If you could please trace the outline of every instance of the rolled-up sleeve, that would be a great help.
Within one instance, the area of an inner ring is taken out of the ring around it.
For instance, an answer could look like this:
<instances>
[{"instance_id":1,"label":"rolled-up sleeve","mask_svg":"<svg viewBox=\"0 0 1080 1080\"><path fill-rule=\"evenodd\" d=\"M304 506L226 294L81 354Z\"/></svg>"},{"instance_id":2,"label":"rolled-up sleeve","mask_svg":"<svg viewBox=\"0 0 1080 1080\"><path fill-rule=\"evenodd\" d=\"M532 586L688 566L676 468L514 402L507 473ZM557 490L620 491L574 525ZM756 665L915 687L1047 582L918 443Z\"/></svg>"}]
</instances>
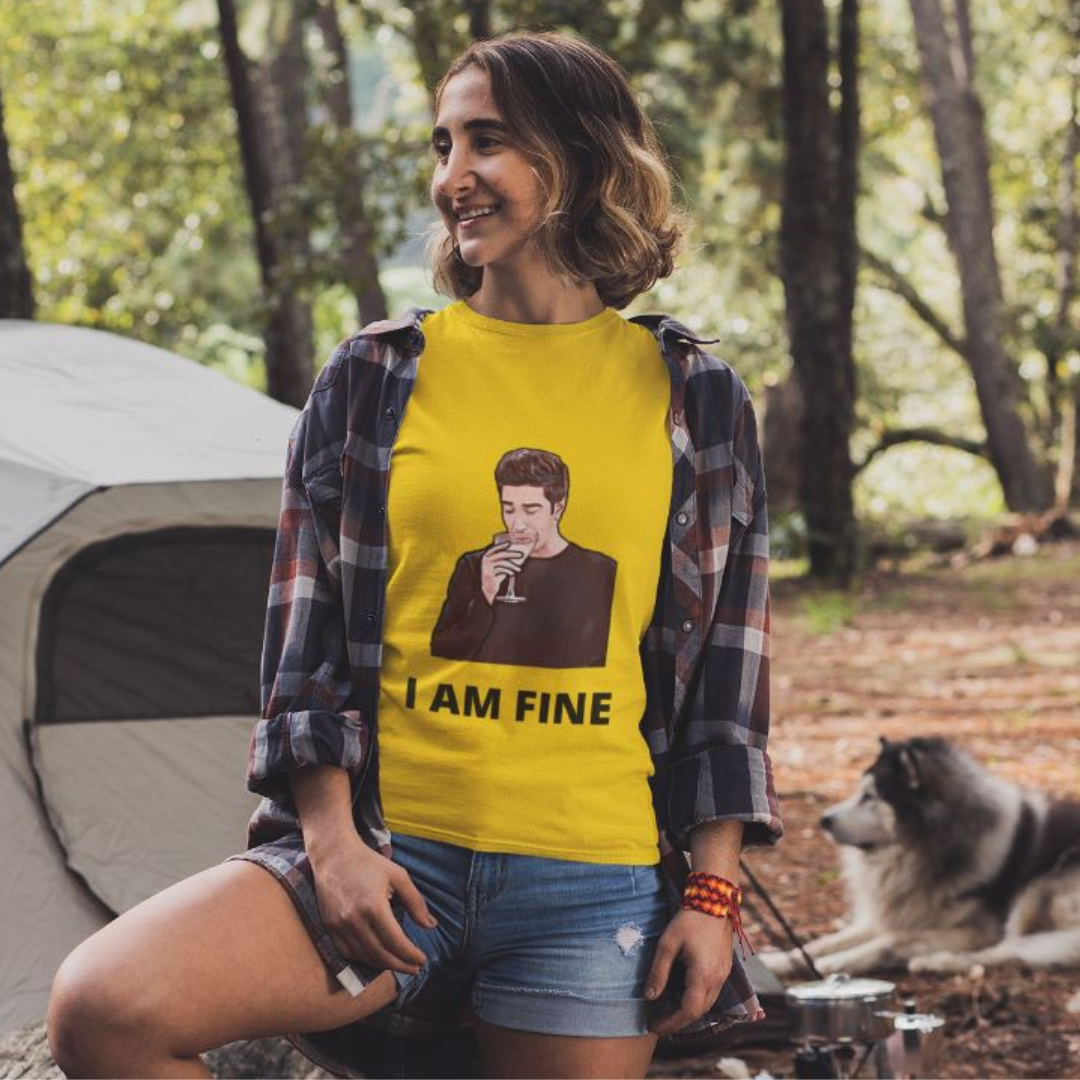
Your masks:
<instances>
[{"instance_id":1,"label":"rolled-up sleeve","mask_svg":"<svg viewBox=\"0 0 1080 1080\"><path fill-rule=\"evenodd\" d=\"M314 765L334 765L355 772L365 766L370 742L367 725L353 701L340 573L341 480L337 470L339 448L326 430L327 392L334 375L328 364L295 425L290 439L269 591L261 665L261 717L251 735L247 777L247 789L276 801L292 804L290 773Z\"/></svg>"},{"instance_id":2,"label":"rolled-up sleeve","mask_svg":"<svg viewBox=\"0 0 1080 1080\"><path fill-rule=\"evenodd\" d=\"M693 692L692 719L684 746L671 757L668 781L669 835L674 843L688 851L690 829L709 820L734 819L744 821L743 847L773 845L784 835L767 747L770 718L770 643L769 540L765 481L755 415L749 396L744 393L733 423L730 540Z\"/></svg>"}]
</instances>

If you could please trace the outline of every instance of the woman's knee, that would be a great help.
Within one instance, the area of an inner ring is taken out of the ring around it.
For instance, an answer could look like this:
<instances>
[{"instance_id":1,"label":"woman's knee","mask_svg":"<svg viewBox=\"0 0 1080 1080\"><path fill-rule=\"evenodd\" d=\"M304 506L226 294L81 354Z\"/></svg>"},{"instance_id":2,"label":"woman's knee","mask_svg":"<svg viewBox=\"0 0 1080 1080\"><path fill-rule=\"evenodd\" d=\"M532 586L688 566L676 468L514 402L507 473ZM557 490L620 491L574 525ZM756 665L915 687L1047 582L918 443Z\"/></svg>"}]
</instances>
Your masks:
<instances>
[{"instance_id":1,"label":"woman's knee","mask_svg":"<svg viewBox=\"0 0 1080 1080\"><path fill-rule=\"evenodd\" d=\"M108 1075L118 1049L151 1041L156 1027L150 992L133 986L116 964L104 961L92 946L92 938L74 950L64 961L54 977L47 1013L47 1034L54 1061L67 1076Z\"/></svg>"}]
</instances>

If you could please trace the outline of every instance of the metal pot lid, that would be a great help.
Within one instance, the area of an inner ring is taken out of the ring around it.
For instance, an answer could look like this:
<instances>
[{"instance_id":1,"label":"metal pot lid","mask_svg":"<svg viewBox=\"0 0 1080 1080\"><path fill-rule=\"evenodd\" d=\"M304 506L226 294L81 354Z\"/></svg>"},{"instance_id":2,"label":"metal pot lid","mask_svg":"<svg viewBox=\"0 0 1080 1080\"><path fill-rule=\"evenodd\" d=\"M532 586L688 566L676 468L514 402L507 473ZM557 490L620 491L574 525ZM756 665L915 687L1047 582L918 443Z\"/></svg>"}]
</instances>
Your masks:
<instances>
[{"instance_id":1,"label":"metal pot lid","mask_svg":"<svg viewBox=\"0 0 1080 1080\"><path fill-rule=\"evenodd\" d=\"M854 978L845 973L835 973L823 980L796 984L786 989L787 995L801 1002L819 1002L886 997L895 992L895 984L888 981L864 978Z\"/></svg>"},{"instance_id":2,"label":"metal pot lid","mask_svg":"<svg viewBox=\"0 0 1080 1080\"><path fill-rule=\"evenodd\" d=\"M925 1034L933 1032L935 1029L944 1025L945 1020L933 1014L903 1014L895 1016L895 1029L903 1031L917 1031Z\"/></svg>"}]
</instances>

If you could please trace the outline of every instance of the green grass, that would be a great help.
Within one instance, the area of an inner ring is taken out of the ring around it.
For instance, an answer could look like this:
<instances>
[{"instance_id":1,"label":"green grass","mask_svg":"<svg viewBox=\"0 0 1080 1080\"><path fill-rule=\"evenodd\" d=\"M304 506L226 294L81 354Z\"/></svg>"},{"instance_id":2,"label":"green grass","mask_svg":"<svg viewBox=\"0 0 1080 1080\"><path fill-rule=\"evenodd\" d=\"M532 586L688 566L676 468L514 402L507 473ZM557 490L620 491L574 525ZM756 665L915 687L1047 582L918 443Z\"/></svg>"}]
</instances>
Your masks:
<instances>
[{"instance_id":1,"label":"green grass","mask_svg":"<svg viewBox=\"0 0 1080 1080\"><path fill-rule=\"evenodd\" d=\"M803 595L799 601L799 608L810 632L817 635L828 634L851 624L857 609L853 597L839 590L823 590Z\"/></svg>"},{"instance_id":2,"label":"green grass","mask_svg":"<svg viewBox=\"0 0 1080 1080\"><path fill-rule=\"evenodd\" d=\"M1017 610L1022 606L1013 582L1006 583L1000 578L980 579L969 575L962 583L963 587L976 598L979 606L987 611L1004 612Z\"/></svg>"},{"instance_id":3,"label":"green grass","mask_svg":"<svg viewBox=\"0 0 1080 1080\"><path fill-rule=\"evenodd\" d=\"M874 597L864 600L862 605L863 610L890 613L895 613L905 611L910 607L912 600L908 590L901 584L895 588L891 588Z\"/></svg>"},{"instance_id":4,"label":"green grass","mask_svg":"<svg viewBox=\"0 0 1080 1080\"><path fill-rule=\"evenodd\" d=\"M964 570L965 579L972 584L979 584L987 587L1002 586L1014 588L1020 585L1039 582L1075 579L1080 576L1080 556L1065 558L1056 558L1052 549L1045 548L1038 553L1025 558L1007 557L983 560L972 564Z\"/></svg>"},{"instance_id":5,"label":"green grass","mask_svg":"<svg viewBox=\"0 0 1080 1080\"><path fill-rule=\"evenodd\" d=\"M770 582L791 580L804 577L808 571L809 561L805 556L795 558L771 558L769 564L769 576Z\"/></svg>"}]
</instances>

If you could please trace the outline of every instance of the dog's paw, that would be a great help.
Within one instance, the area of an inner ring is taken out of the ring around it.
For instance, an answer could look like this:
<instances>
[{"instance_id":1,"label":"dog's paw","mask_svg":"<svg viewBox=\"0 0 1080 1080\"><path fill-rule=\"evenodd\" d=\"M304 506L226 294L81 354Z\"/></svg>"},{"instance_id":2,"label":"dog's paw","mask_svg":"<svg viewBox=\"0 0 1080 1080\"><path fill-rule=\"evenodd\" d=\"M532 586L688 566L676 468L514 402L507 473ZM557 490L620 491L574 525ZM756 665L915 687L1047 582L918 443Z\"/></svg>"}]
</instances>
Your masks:
<instances>
[{"instance_id":1,"label":"dog's paw","mask_svg":"<svg viewBox=\"0 0 1080 1080\"><path fill-rule=\"evenodd\" d=\"M908 971L914 973L922 972L941 973L960 973L965 972L971 967L971 961L962 954L953 953L948 951L939 951L923 954L913 957L908 961Z\"/></svg>"}]
</instances>

